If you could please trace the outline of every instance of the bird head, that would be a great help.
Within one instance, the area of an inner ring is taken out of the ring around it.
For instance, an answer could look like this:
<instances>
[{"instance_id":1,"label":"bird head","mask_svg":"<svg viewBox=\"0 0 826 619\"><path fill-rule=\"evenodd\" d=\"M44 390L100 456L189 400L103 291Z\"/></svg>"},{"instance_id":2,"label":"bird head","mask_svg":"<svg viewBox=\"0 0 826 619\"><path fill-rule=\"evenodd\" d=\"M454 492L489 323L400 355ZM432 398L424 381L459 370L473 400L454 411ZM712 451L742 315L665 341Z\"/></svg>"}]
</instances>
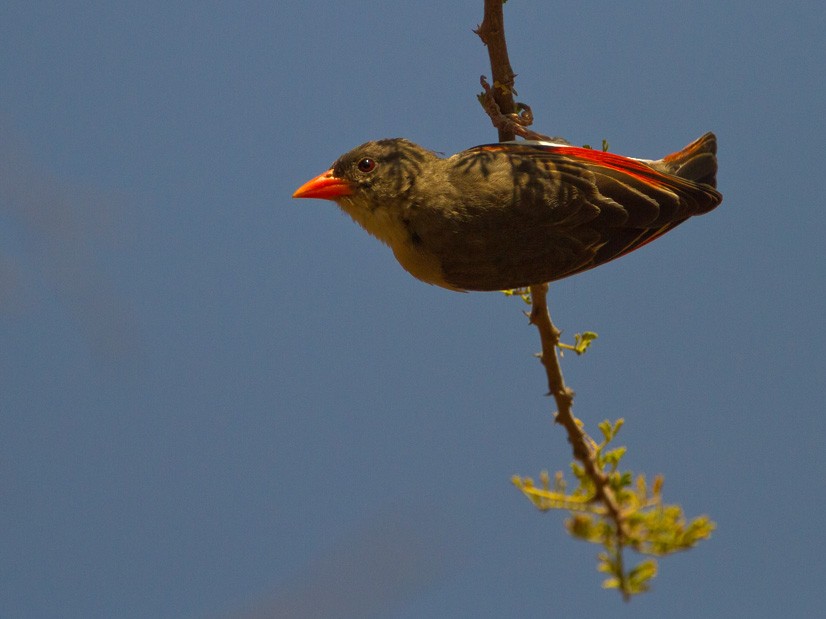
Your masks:
<instances>
[{"instance_id":1,"label":"bird head","mask_svg":"<svg viewBox=\"0 0 826 619\"><path fill-rule=\"evenodd\" d=\"M440 160L434 153L402 138L395 138L368 142L344 154L325 172L305 183L293 194L293 198L320 198L334 201L359 224L367 231L395 249L398 243L404 241L408 233L403 225L404 212L411 202L409 195L412 188L418 184L426 183L429 175L433 175L433 166L427 164Z\"/></svg>"},{"instance_id":2,"label":"bird head","mask_svg":"<svg viewBox=\"0 0 826 619\"><path fill-rule=\"evenodd\" d=\"M437 159L435 154L403 138L395 138L368 142L344 154L325 172L305 183L293 194L293 198L319 198L342 202L354 202L376 204L393 200L406 194L415 183L426 162Z\"/></svg>"}]
</instances>

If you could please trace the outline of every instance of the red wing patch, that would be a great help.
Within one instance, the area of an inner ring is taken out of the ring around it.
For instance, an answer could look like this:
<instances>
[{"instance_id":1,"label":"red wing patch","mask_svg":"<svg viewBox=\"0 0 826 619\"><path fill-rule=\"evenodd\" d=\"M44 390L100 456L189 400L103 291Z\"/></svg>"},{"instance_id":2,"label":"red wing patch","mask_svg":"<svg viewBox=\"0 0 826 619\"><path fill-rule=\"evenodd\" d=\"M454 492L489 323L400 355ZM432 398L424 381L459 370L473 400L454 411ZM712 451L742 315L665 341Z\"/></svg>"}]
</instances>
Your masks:
<instances>
[{"instance_id":1,"label":"red wing patch","mask_svg":"<svg viewBox=\"0 0 826 619\"><path fill-rule=\"evenodd\" d=\"M479 146L469 150L475 151L498 152L511 152L515 154L531 156L539 156L543 153L567 157L574 161L579 161L586 166L598 166L626 174L644 183L659 188L673 191L683 189L690 189L695 184L682 178L661 173L645 163L639 160L604 151L560 144L556 145L536 143L504 143Z\"/></svg>"},{"instance_id":2,"label":"red wing patch","mask_svg":"<svg viewBox=\"0 0 826 619\"><path fill-rule=\"evenodd\" d=\"M655 170L646 164L638 160L603 151L578 147L566 146L546 147L550 152L580 160L627 174L645 183L661 188L672 189L683 185L684 181L675 177L665 175Z\"/></svg>"}]
</instances>

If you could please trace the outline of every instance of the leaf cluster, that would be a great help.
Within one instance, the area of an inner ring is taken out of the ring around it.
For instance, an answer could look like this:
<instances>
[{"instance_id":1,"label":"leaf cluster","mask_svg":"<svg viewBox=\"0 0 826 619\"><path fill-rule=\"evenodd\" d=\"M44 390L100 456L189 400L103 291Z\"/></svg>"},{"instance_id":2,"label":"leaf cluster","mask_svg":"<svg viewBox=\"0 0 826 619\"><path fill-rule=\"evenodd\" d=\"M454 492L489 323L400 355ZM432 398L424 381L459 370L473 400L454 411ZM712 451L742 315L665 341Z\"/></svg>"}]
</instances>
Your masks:
<instances>
[{"instance_id":1,"label":"leaf cluster","mask_svg":"<svg viewBox=\"0 0 826 619\"><path fill-rule=\"evenodd\" d=\"M571 491L562 472L557 472L552 480L547 472L541 472L538 485L529 477L514 476L513 482L537 508L543 511L558 509L570 511L570 516L564 524L572 537L603 546L598 558L597 569L607 575L603 587L618 589L625 598L647 591L658 568L655 558L688 549L710 536L716 525L707 517L700 516L688 522L680 505L664 505L662 493L664 479L660 474L649 483L644 475L620 469L620 464L627 451L624 446L611 446L624 421L620 419L613 423L606 420L598 425L604 439L595 445L594 459L604 473L620 507L620 522L615 521L598 499L594 482L578 461L570 464L575 484ZM625 568L623 551L629 549L646 558L630 568Z\"/></svg>"}]
</instances>

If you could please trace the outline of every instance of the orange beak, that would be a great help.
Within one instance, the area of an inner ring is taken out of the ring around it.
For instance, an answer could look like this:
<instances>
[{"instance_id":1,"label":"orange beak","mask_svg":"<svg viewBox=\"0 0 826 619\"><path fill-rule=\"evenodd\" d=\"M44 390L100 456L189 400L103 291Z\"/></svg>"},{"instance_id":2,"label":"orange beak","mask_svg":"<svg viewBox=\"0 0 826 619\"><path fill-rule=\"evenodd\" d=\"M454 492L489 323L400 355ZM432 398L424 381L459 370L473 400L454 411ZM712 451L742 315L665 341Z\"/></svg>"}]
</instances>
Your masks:
<instances>
[{"instance_id":1,"label":"orange beak","mask_svg":"<svg viewBox=\"0 0 826 619\"><path fill-rule=\"evenodd\" d=\"M331 169L312 179L296 190L292 197L295 198L313 198L334 200L343 196L350 195L353 191L353 187L347 180L335 177Z\"/></svg>"}]
</instances>

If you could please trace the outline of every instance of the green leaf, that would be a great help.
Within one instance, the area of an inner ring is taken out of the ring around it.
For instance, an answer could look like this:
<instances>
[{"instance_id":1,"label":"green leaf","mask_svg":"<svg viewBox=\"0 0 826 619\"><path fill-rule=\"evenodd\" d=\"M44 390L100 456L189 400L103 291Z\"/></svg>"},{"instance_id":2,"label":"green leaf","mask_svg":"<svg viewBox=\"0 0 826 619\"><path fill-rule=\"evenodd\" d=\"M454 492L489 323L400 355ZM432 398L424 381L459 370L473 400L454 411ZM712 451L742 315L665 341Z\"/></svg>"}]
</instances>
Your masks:
<instances>
[{"instance_id":1,"label":"green leaf","mask_svg":"<svg viewBox=\"0 0 826 619\"><path fill-rule=\"evenodd\" d=\"M580 334L575 334L575 352L579 355L584 354L593 341L598 338L598 333L587 331Z\"/></svg>"},{"instance_id":2,"label":"green leaf","mask_svg":"<svg viewBox=\"0 0 826 619\"><path fill-rule=\"evenodd\" d=\"M608 589L615 589L620 587L621 582L617 577L613 577L604 580L602 584L603 588Z\"/></svg>"},{"instance_id":3,"label":"green leaf","mask_svg":"<svg viewBox=\"0 0 826 619\"><path fill-rule=\"evenodd\" d=\"M610 442L613 438L614 434L613 427L610 421L606 419L598 424L598 428L601 432L603 436L605 443Z\"/></svg>"},{"instance_id":4,"label":"green leaf","mask_svg":"<svg viewBox=\"0 0 826 619\"><path fill-rule=\"evenodd\" d=\"M627 448L625 446L621 446L603 453L602 458L605 463L610 466L612 470L615 470L619 463L621 459L625 454L627 452Z\"/></svg>"},{"instance_id":5,"label":"green leaf","mask_svg":"<svg viewBox=\"0 0 826 619\"><path fill-rule=\"evenodd\" d=\"M656 561L650 559L642 562L631 570L628 576L630 581L641 583L651 579L657 575L658 569Z\"/></svg>"}]
</instances>

